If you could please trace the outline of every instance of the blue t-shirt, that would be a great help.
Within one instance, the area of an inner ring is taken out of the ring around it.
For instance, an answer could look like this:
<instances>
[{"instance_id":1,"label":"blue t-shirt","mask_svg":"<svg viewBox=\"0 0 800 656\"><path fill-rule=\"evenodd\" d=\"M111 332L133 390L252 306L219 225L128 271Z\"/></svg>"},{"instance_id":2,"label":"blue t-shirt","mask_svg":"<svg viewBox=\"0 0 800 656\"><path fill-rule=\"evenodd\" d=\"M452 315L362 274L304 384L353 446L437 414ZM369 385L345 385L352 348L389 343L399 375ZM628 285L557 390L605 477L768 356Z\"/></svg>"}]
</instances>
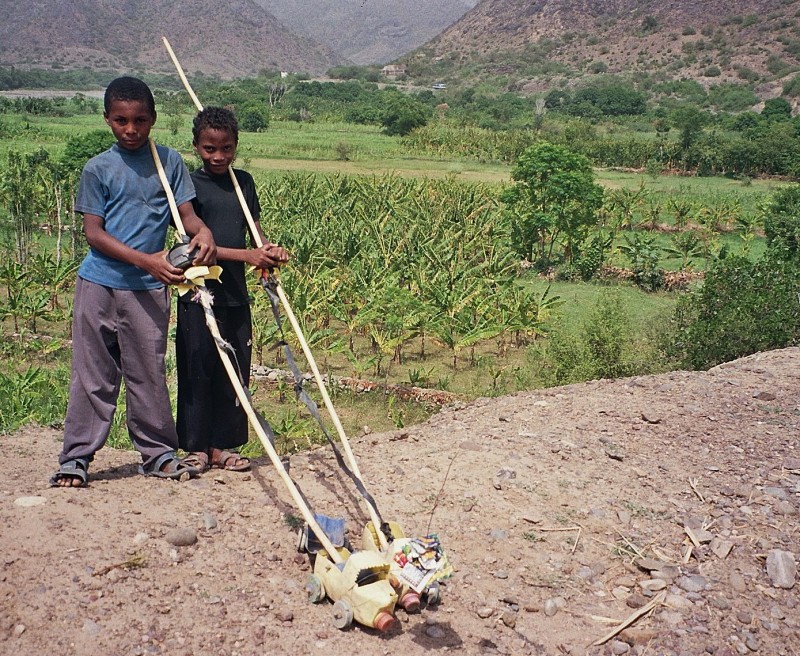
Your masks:
<instances>
[{"instance_id":1,"label":"blue t-shirt","mask_svg":"<svg viewBox=\"0 0 800 656\"><path fill-rule=\"evenodd\" d=\"M125 150L116 145L88 161L83 170L77 195L75 209L82 214L92 214L104 218L104 228L107 233L131 248L144 253L156 253L164 249L171 218L167 197L159 178L148 144L134 151ZM158 289L164 285L143 269L108 256L91 247L77 274L87 280L110 288L132 290ZM192 200L196 194L188 172L179 154L172 149L158 145L158 153L178 205Z\"/></svg>"}]
</instances>

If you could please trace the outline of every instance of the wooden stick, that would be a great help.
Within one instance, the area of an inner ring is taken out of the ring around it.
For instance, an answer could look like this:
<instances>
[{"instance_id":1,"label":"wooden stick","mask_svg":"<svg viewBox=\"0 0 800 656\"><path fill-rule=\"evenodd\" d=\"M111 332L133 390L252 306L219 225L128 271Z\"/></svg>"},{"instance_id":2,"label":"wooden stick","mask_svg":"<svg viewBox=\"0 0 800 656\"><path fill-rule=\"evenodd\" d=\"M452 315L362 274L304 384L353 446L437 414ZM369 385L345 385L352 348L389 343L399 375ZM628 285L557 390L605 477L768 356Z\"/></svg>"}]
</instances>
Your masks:
<instances>
[{"instance_id":1,"label":"wooden stick","mask_svg":"<svg viewBox=\"0 0 800 656\"><path fill-rule=\"evenodd\" d=\"M203 286L198 286L198 294L205 313L206 323L210 331L218 353L239 401L270 459L287 488L306 522L334 563L343 563L343 559L324 531L319 525L299 491L287 473L275 449L265 432L240 381L236 371L227 352L221 348L220 342L224 341L221 337L211 305L211 293ZM174 196L159 157L154 143L151 138L150 146L161 183L167 195L172 216L179 234L182 238L187 235L180 218Z\"/></svg>"},{"instance_id":2,"label":"wooden stick","mask_svg":"<svg viewBox=\"0 0 800 656\"><path fill-rule=\"evenodd\" d=\"M655 607L663 602L667 592L662 591L652 600L648 604L637 610L606 635L592 643L591 646L598 646L603 644L617 635L626 628L631 625L643 616L651 612Z\"/></svg>"},{"instance_id":3,"label":"wooden stick","mask_svg":"<svg viewBox=\"0 0 800 656\"><path fill-rule=\"evenodd\" d=\"M275 468L278 472L309 527L318 539L334 563L343 563L343 559L316 520L291 479L287 473L274 447L265 433L248 397L245 392L228 354L219 345L218 340L222 340L218 327L211 308L210 293L202 286L199 290L201 303L206 313L206 322L212 334L217 350L243 409L246 413L250 422Z\"/></svg>"},{"instance_id":4,"label":"wooden stick","mask_svg":"<svg viewBox=\"0 0 800 656\"><path fill-rule=\"evenodd\" d=\"M575 527L551 528L542 528L534 529L543 532L554 532L577 531L577 535L570 554L574 554L578 544L581 534L582 530L582 526L573 526Z\"/></svg>"},{"instance_id":5,"label":"wooden stick","mask_svg":"<svg viewBox=\"0 0 800 656\"><path fill-rule=\"evenodd\" d=\"M150 151L156 167L158 175L167 196L168 203L177 231L181 237L185 237L187 234L182 222L175 199L158 153L154 140L150 137L149 142Z\"/></svg>"},{"instance_id":6,"label":"wooden stick","mask_svg":"<svg viewBox=\"0 0 800 656\"><path fill-rule=\"evenodd\" d=\"M697 479L693 480L689 477L688 481L692 489L696 495L702 503L705 503L705 500L701 493L698 490L696 484L697 486Z\"/></svg>"},{"instance_id":7,"label":"wooden stick","mask_svg":"<svg viewBox=\"0 0 800 656\"><path fill-rule=\"evenodd\" d=\"M644 556L642 552L632 543L617 529L615 530L625 542L634 552L638 557L643 558Z\"/></svg>"},{"instance_id":8,"label":"wooden stick","mask_svg":"<svg viewBox=\"0 0 800 656\"><path fill-rule=\"evenodd\" d=\"M202 111L203 107L198 98L193 91L183 70L178 61L176 56L169 43L166 37L162 37L163 42L184 85L199 112Z\"/></svg>"},{"instance_id":9,"label":"wooden stick","mask_svg":"<svg viewBox=\"0 0 800 656\"><path fill-rule=\"evenodd\" d=\"M322 377L299 324L280 283L276 276L276 288L279 299L297 337L323 399L324 404L335 426L348 460L348 464L353 473L361 480L362 476L337 413L331 401ZM236 194L247 221L253 242L259 249L263 246L263 242L232 167L228 167L228 171ZM190 85L180 64L166 37L162 37L165 46L186 89L198 110L202 111L203 107ZM388 549L388 543L380 528L380 520L372 504L367 503L368 512L376 530L382 551Z\"/></svg>"}]
</instances>

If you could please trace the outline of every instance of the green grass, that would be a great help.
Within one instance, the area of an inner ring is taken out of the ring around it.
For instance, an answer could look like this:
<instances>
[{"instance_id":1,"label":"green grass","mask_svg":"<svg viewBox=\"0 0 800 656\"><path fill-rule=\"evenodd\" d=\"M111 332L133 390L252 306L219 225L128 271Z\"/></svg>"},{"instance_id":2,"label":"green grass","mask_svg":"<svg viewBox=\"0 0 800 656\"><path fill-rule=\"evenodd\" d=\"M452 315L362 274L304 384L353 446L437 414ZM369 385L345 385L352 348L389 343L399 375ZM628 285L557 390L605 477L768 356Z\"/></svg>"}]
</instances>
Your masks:
<instances>
[{"instance_id":1,"label":"green grass","mask_svg":"<svg viewBox=\"0 0 800 656\"><path fill-rule=\"evenodd\" d=\"M460 181L500 184L510 181L511 166L462 160L443 160L422 154L411 156L401 138L382 135L379 128L340 123L301 123L274 121L266 132L240 134L239 162L258 176L272 177L295 171L371 176L389 174L418 177L451 177ZM450 350L427 341L425 360L418 356L421 345L417 339L405 348L405 362L392 364L387 381L400 384L422 379L424 387L440 387L467 397L490 396L534 387L542 383L529 358L529 349L512 347L491 339L460 355L457 369L453 370ZM662 200L672 196L688 199L698 207L710 206L721 199L737 199L744 212L754 212L760 200L784 183L756 179L750 183L723 178L658 176L597 170L597 181L608 189L638 190L642 184L651 196ZM0 159L12 149L28 153L44 146L57 158L69 136L104 128L100 115L63 118L6 116L0 117L13 138L0 139ZM432 412L413 403L398 402L378 391L362 394L333 390L334 401L349 434L359 434L366 424L374 430L386 430L422 421ZM292 397L282 400L278 388L259 381L254 391L257 406L281 434L279 441L281 451L292 451L320 440L319 431ZM611 286L600 283L551 282L532 276L524 276L519 281L542 295L549 287L549 294L559 296L564 303L552 315L550 326L559 322L578 330ZM645 332L654 318L668 315L676 305L676 293L646 293L627 283L612 286L628 313L635 333ZM171 135L164 115L152 134L157 141L177 147L186 155L191 155L190 116L185 114L180 134ZM325 370L345 377L353 374L352 364L341 354L325 354ZM18 351L9 341L7 355L19 372L26 363L42 363L35 353ZM737 252L742 240L734 233L724 233L720 238L731 252ZM39 332L65 335L68 328L64 325L48 325ZM668 269L679 269L680 260L665 257L660 264ZM670 245L669 234L655 233L658 246ZM752 255L763 252L763 238L754 241ZM617 253L611 261L625 267L626 259ZM704 268L706 262L694 257L696 270ZM8 318L2 326L4 335L10 332ZM665 210L663 222L670 223L669 212ZM280 363L266 361L269 366L286 367ZM370 348L365 342L360 348L365 354ZM348 160L339 159L345 149ZM373 378L371 370L364 377Z\"/></svg>"}]
</instances>

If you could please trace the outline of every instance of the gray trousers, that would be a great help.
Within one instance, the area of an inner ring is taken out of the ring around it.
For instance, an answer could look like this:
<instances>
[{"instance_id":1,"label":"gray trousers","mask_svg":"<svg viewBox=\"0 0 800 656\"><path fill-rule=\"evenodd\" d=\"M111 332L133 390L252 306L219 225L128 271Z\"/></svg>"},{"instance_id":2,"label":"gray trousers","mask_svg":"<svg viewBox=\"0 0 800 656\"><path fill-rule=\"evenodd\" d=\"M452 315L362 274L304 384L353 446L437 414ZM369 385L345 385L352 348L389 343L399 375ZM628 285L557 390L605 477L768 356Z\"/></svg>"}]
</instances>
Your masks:
<instances>
[{"instance_id":1,"label":"gray trousers","mask_svg":"<svg viewBox=\"0 0 800 656\"><path fill-rule=\"evenodd\" d=\"M160 455L179 448L166 382L165 356L170 308L169 289L134 291L106 288L78 277L73 308L73 354L68 407L65 422L63 451L59 459L60 463L79 457L91 459L107 440L116 408L121 382L124 378L126 388L127 426L132 442L141 455L146 470Z\"/></svg>"}]
</instances>

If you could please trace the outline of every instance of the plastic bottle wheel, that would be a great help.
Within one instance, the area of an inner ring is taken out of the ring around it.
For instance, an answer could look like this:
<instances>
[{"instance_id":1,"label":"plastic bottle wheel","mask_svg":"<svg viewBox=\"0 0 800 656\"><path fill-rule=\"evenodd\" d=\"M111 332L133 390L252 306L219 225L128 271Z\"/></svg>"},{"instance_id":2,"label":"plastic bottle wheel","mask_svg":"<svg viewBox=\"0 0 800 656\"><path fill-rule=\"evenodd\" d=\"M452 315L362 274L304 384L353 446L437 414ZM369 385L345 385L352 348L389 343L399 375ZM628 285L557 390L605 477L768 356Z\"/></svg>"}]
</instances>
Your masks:
<instances>
[{"instance_id":1,"label":"plastic bottle wheel","mask_svg":"<svg viewBox=\"0 0 800 656\"><path fill-rule=\"evenodd\" d=\"M353 620L353 612L351 606L346 602L342 600L334 602L333 611L333 623L336 628L342 630L350 626Z\"/></svg>"},{"instance_id":2,"label":"plastic bottle wheel","mask_svg":"<svg viewBox=\"0 0 800 656\"><path fill-rule=\"evenodd\" d=\"M440 603L441 599L441 593L440 586L438 581L434 581L427 589L426 596L428 604L433 605Z\"/></svg>"},{"instance_id":3,"label":"plastic bottle wheel","mask_svg":"<svg viewBox=\"0 0 800 656\"><path fill-rule=\"evenodd\" d=\"M323 584L320 578L315 575L311 575L308 579L305 588L308 594L308 598L311 603L318 603L324 600L326 595Z\"/></svg>"}]
</instances>

